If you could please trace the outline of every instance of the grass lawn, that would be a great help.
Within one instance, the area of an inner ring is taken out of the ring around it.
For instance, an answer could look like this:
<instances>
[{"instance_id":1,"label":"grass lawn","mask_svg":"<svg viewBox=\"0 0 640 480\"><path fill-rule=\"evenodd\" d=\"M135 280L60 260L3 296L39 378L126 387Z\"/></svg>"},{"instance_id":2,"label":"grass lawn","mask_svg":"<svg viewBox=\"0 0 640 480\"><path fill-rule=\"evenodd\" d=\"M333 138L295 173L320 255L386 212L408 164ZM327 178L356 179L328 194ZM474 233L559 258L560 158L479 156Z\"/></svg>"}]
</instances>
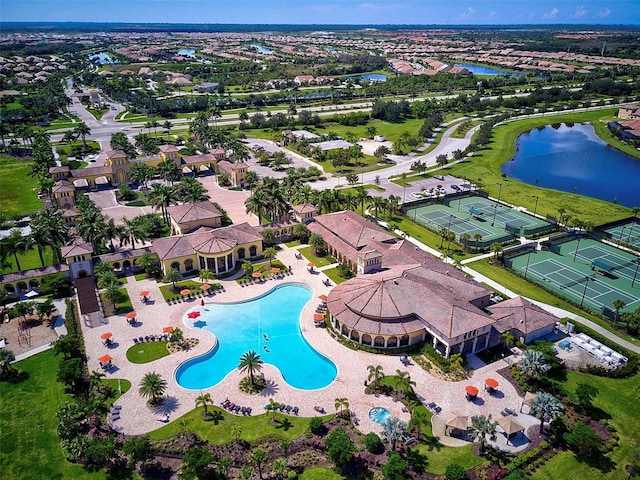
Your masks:
<instances>
[{"instance_id":1,"label":"grass lawn","mask_svg":"<svg viewBox=\"0 0 640 480\"><path fill-rule=\"evenodd\" d=\"M440 475L444 474L447 466L453 463L459 464L466 470L467 470L486 461L472 454L472 445L468 445L460 448L454 447L447 447L437 443L434 446L425 444L418 445L412 450L416 450L428 458L428 464L426 468L427 472Z\"/></svg>"},{"instance_id":2,"label":"grass lawn","mask_svg":"<svg viewBox=\"0 0 640 480\"><path fill-rule=\"evenodd\" d=\"M335 285L339 284L348 280L349 279L341 277L338 273L338 267L334 267L334 268L323 270L323 272Z\"/></svg>"},{"instance_id":3,"label":"grass lawn","mask_svg":"<svg viewBox=\"0 0 640 480\"><path fill-rule=\"evenodd\" d=\"M313 248L309 246L310 247L304 247L297 250L309 261L315 263L316 267L323 267L337 262L336 259L328 255L321 257L315 255Z\"/></svg>"},{"instance_id":4,"label":"grass lawn","mask_svg":"<svg viewBox=\"0 0 640 480\"><path fill-rule=\"evenodd\" d=\"M300 480L342 480L347 478L337 473L331 469L324 467L313 467L305 470L298 478Z\"/></svg>"},{"instance_id":5,"label":"grass lawn","mask_svg":"<svg viewBox=\"0 0 640 480\"><path fill-rule=\"evenodd\" d=\"M540 288L534 284L527 281L505 268L489 265L486 260L480 260L465 265L495 281L506 288L522 296L564 309L589 319L620 337L625 339L635 344L639 344L635 338L616 330L607 322L600 318L580 309L549 292Z\"/></svg>"},{"instance_id":6,"label":"grass lawn","mask_svg":"<svg viewBox=\"0 0 640 480\"><path fill-rule=\"evenodd\" d=\"M215 406L208 407L210 412L215 410L221 413L223 418L217 426L213 421L205 421L202 416L202 408L194 409L173 422L150 433L151 438L159 440L168 438L186 429L190 431L197 433L200 437L214 445L220 445L235 440L234 427L240 427L242 432L239 438L251 442L268 435L275 435L282 439L292 440L301 436L308 428L310 419L305 417L288 416L280 413L276 413L277 418L281 420L286 418L289 422L272 424L272 413L266 413L255 416L237 416ZM193 393L194 406L198 392ZM331 418L328 415L325 419Z\"/></svg>"},{"instance_id":7,"label":"grass lawn","mask_svg":"<svg viewBox=\"0 0 640 480\"><path fill-rule=\"evenodd\" d=\"M169 351L167 349L167 341L149 342L139 344L135 344L128 349L126 353L126 356L129 361L135 364L139 364L148 363L169 355Z\"/></svg>"},{"instance_id":8,"label":"grass lawn","mask_svg":"<svg viewBox=\"0 0 640 480\"><path fill-rule=\"evenodd\" d=\"M42 266L37 249L35 247L25 253L20 253L17 255L21 270L26 270L43 267ZM53 265L54 263L54 257L53 250L48 246L43 246L43 257L46 266ZM6 257L6 261L10 264L10 268L3 269L3 273L9 273L18 271L14 256L11 255Z\"/></svg>"},{"instance_id":9,"label":"grass lawn","mask_svg":"<svg viewBox=\"0 0 640 480\"><path fill-rule=\"evenodd\" d=\"M29 175L31 163L20 161L14 158L8 157L0 157L0 216L8 217L12 217L16 215L26 215L40 209L43 205L43 201L37 198L37 180Z\"/></svg>"},{"instance_id":10,"label":"grass lawn","mask_svg":"<svg viewBox=\"0 0 640 480\"><path fill-rule=\"evenodd\" d=\"M111 315L121 314L133 311L131 300L125 287L119 290L120 294L118 299L115 304L115 308L113 308L113 303L105 298L103 292L100 293L102 304L105 309L105 315L108 316L109 311Z\"/></svg>"},{"instance_id":11,"label":"grass lawn","mask_svg":"<svg viewBox=\"0 0 640 480\"><path fill-rule=\"evenodd\" d=\"M204 283L192 280L185 280L180 282L176 282L176 290L174 290L172 284L161 286L160 289L161 292L165 301L171 298L176 298L174 297L180 296L180 291L184 289L188 289L192 290L192 293L197 293L203 284ZM216 284L211 284L213 290L216 288Z\"/></svg>"},{"instance_id":12,"label":"grass lawn","mask_svg":"<svg viewBox=\"0 0 640 480\"><path fill-rule=\"evenodd\" d=\"M420 225L405 217L403 217L400 221L400 217L399 216L389 222L396 224L397 228L430 247L440 251L445 252L448 241L442 242L442 238L436 233ZM462 248L454 242L451 242L452 251L447 253L448 256L456 260L463 260L467 258L471 258L476 253L463 253ZM439 246L443 244L442 248Z\"/></svg>"},{"instance_id":13,"label":"grass lawn","mask_svg":"<svg viewBox=\"0 0 640 480\"><path fill-rule=\"evenodd\" d=\"M589 458L578 457L570 452L561 453L542 466L531 478L535 480L563 480L571 478L597 479L626 479L630 477L624 467L629 464L632 450L640 444L640 421L637 415L637 406L640 402L640 374L628 379L612 379L568 371L565 386L566 391L573 395L579 383L586 383L595 387L599 390L599 394L594 398L593 405L610 415L609 423L615 427L620 438L619 445L606 456L615 463L611 470L601 470L589 464Z\"/></svg>"},{"instance_id":14,"label":"grass lawn","mask_svg":"<svg viewBox=\"0 0 640 480\"><path fill-rule=\"evenodd\" d=\"M60 359L54 355L52 349L16 363L15 366L28 374L28 379L16 384L2 383L0 391L0 467L3 478L16 480L41 478L54 479L95 479L104 478L104 472L89 473L80 466L67 463L63 456L56 434L57 423L56 414L57 406L72 399L63 392L63 386L55 381Z\"/></svg>"},{"instance_id":15,"label":"grass lawn","mask_svg":"<svg viewBox=\"0 0 640 480\"><path fill-rule=\"evenodd\" d=\"M106 403L106 407L110 408L113 403L131 388L131 381L124 379L103 379L101 383L110 387L111 387L112 391L111 396L107 399Z\"/></svg>"},{"instance_id":16,"label":"grass lawn","mask_svg":"<svg viewBox=\"0 0 640 480\"><path fill-rule=\"evenodd\" d=\"M144 280L149 278L149 274L148 276L147 273L144 272L133 275L137 282L138 281Z\"/></svg>"},{"instance_id":17,"label":"grass lawn","mask_svg":"<svg viewBox=\"0 0 640 480\"><path fill-rule=\"evenodd\" d=\"M577 122L590 123L595 126L597 132L604 140L615 144L602 122L611 119L616 110L611 109L527 119L508 123L494 129L493 138L488 147L481 150L471 158L441 170L441 173L469 179L475 182L479 179L484 191L497 198L499 188L498 183L502 184L501 198L512 204L523 206L532 212L535 206L535 196L539 197L537 213L543 215L551 215L557 218L559 209L564 208L567 215L587 221L597 225L631 216L631 209L626 207L580 195L532 186L501 175L500 167L512 157L515 151L515 141L518 135L540 126L564 122Z\"/></svg>"}]
</instances>

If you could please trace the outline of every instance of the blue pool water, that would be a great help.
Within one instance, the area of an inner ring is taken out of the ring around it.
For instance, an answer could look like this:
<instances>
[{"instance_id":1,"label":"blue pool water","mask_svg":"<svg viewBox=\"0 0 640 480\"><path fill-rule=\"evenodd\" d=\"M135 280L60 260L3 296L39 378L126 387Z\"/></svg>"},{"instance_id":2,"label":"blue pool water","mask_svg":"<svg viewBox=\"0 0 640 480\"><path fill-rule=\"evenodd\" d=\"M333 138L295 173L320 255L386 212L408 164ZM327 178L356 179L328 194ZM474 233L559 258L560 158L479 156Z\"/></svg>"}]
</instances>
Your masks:
<instances>
[{"instance_id":1,"label":"blue pool water","mask_svg":"<svg viewBox=\"0 0 640 480\"><path fill-rule=\"evenodd\" d=\"M390 416L389 410L383 407L374 407L369 411L369 415L370 419L379 424L384 424Z\"/></svg>"},{"instance_id":2,"label":"blue pool water","mask_svg":"<svg viewBox=\"0 0 640 480\"><path fill-rule=\"evenodd\" d=\"M202 328L214 334L218 341L216 347L205 355L188 360L177 369L175 375L177 383L184 388L196 390L208 388L217 384L230 372L237 369L240 357L249 350L253 350L260 355L265 364L271 364L278 368L288 384L301 390L311 390L327 387L337 376L337 368L331 361L317 352L306 342L300 330L300 313L312 296L312 291L302 284L285 284L277 287L266 294L246 302L223 304L209 304L201 310L202 314L197 320L205 323ZM190 327L194 320L187 320Z\"/></svg>"},{"instance_id":3,"label":"blue pool water","mask_svg":"<svg viewBox=\"0 0 640 480\"><path fill-rule=\"evenodd\" d=\"M506 175L529 184L589 196L607 201L616 200L619 204L631 207L640 205L640 189L637 182L640 177L640 161L613 148L597 136L592 126L587 124L577 124L570 126L563 124L555 127L548 126L530 131L520 136L517 141L517 150L512 160L504 164L501 169Z\"/></svg>"},{"instance_id":4,"label":"blue pool water","mask_svg":"<svg viewBox=\"0 0 640 480\"><path fill-rule=\"evenodd\" d=\"M354 80L358 78L362 80L376 82L386 82L387 80L387 76L382 74L362 74L364 75L352 76L347 77L348 80Z\"/></svg>"},{"instance_id":5,"label":"blue pool water","mask_svg":"<svg viewBox=\"0 0 640 480\"><path fill-rule=\"evenodd\" d=\"M465 68L475 75L482 76L496 76L500 75L505 76L524 76L524 74L504 71L497 70L492 68L478 65L466 64L455 64L456 67L460 67Z\"/></svg>"}]
</instances>

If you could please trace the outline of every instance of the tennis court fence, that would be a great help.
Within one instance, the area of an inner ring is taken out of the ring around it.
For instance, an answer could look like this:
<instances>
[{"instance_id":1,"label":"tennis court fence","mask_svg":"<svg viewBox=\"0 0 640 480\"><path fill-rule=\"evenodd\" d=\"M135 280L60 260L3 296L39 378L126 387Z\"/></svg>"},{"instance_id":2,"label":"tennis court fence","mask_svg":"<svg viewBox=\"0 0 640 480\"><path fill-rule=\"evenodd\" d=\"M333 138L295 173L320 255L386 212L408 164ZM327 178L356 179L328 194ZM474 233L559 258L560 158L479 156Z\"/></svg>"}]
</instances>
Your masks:
<instances>
[{"instance_id":1,"label":"tennis court fence","mask_svg":"<svg viewBox=\"0 0 640 480\"><path fill-rule=\"evenodd\" d=\"M536 251L536 243L528 243L526 244L518 245L504 249L502 253L503 262L507 267L512 268L513 258L532 253Z\"/></svg>"}]
</instances>

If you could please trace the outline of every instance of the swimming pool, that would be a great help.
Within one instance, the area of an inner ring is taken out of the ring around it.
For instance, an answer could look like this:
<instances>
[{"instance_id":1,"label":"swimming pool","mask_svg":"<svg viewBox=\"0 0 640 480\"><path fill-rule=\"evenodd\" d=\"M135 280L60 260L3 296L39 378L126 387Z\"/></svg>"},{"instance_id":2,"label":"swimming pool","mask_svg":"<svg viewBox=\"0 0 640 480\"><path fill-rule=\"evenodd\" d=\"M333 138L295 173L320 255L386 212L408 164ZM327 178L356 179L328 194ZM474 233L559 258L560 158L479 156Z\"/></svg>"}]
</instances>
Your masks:
<instances>
[{"instance_id":1,"label":"swimming pool","mask_svg":"<svg viewBox=\"0 0 640 480\"><path fill-rule=\"evenodd\" d=\"M288 384L301 390L313 390L325 387L335 379L337 372L335 364L312 348L304 338L300 330L300 313L312 296L312 291L302 284L291 283L278 286L266 294L248 301L222 304L210 304L198 309L201 313L197 323L217 337L217 345L205 355L188 360L178 367L175 374L176 381L182 387L195 390L208 388L217 384L229 373L237 368L241 356L249 350L256 350L265 364L271 364L278 368ZM193 321L186 319L187 324L191 326Z\"/></svg>"},{"instance_id":2,"label":"swimming pool","mask_svg":"<svg viewBox=\"0 0 640 480\"><path fill-rule=\"evenodd\" d=\"M378 424L383 424L389 419L391 415L389 410L383 407L373 407L369 412L369 416L371 420Z\"/></svg>"}]
</instances>

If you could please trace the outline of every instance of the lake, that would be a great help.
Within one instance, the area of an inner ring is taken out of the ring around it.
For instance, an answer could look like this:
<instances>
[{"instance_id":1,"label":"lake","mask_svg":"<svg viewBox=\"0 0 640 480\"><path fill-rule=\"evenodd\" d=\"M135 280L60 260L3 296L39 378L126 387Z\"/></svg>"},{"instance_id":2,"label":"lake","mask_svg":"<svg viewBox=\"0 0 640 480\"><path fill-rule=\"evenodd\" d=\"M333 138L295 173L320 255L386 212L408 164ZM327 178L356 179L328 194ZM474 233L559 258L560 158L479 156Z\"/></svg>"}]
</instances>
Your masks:
<instances>
[{"instance_id":1,"label":"lake","mask_svg":"<svg viewBox=\"0 0 640 480\"><path fill-rule=\"evenodd\" d=\"M195 57L195 50L193 49L180 49L177 53L178 55L190 57Z\"/></svg>"},{"instance_id":2,"label":"lake","mask_svg":"<svg viewBox=\"0 0 640 480\"><path fill-rule=\"evenodd\" d=\"M475 75L482 76L496 76L500 75L507 76L524 76L524 74L520 73L509 72L497 70L489 67L477 65L469 64L455 64L456 67L460 67L465 68Z\"/></svg>"},{"instance_id":3,"label":"lake","mask_svg":"<svg viewBox=\"0 0 640 480\"><path fill-rule=\"evenodd\" d=\"M113 59L105 52L100 52L100 53L89 55L89 59L93 60L97 59L100 64L102 65L107 64L118 63L118 61Z\"/></svg>"},{"instance_id":4,"label":"lake","mask_svg":"<svg viewBox=\"0 0 640 480\"><path fill-rule=\"evenodd\" d=\"M250 44L249 47L257 51L262 54L269 55L273 54L273 51L262 46L258 44Z\"/></svg>"},{"instance_id":5,"label":"lake","mask_svg":"<svg viewBox=\"0 0 640 480\"><path fill-rule=\"evenodd\" d=\"M504 164L501 169L507 176L532 185L569 192L573 192L607 201L616 201L623 206L632 207L640 205L640 161L615 149L598 137L590 124L576 124L572 126L562 124L557 128L550 126L530 131L518 137L516 144L516 152L513 159Z\"/></svg>"},{"instance_id":6,"label":"lake","mask_svg":"<svg viewBox=\"0 0 640 480\"><path fill-rule=\"evenodd\" d=\"M378 82L385 82L387 81L387 77L385 75L381 74L362 74L364 75L352 76L347 77L347 80L354 80L359 78L359 79L367 81Z\"/></svg>"}]
</instances>

